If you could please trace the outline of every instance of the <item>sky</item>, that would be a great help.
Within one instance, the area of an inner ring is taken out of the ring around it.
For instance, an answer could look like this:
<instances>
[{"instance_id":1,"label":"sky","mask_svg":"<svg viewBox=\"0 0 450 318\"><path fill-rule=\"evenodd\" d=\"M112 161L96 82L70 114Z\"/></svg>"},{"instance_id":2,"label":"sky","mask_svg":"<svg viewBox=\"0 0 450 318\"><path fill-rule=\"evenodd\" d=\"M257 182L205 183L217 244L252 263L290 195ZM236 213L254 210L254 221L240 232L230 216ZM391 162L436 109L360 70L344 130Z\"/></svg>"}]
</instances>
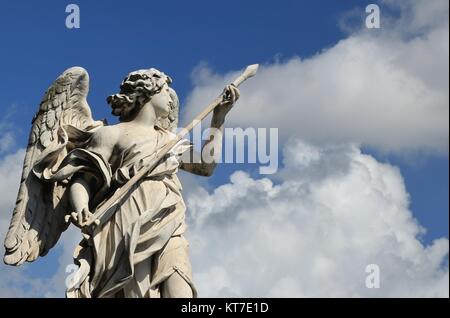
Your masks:
<instances>
[{"instance_id":1,"label":"sky","mask_svg":"<svg viewBox=\"0 0 450 318\"><path fill-rule=\"evenodd\" d=\"M15 199L31 120L46 89L66 68L77 65L87 69L91 80L88 100L95 118L116 122L104 99L116 91L125 74L137 69L155 67L170 75L181 102L181 122L186 123L209 102L248 64L260 63L260 69L256 77L242 85L240 99L226 120L226 127L278 128L279 170L273 175L259 175L258 164L220 164L212 177L206 179L181 172L187 206L188 233L195 280L200 296L327 297L339 296L390 297L403 296L448 297L449 176L448 145L449 138L448 105L448 1L277 1L228 1L224 4L208 1L130 1L126 3L107 1L75 1L80 9L80 29L65 28L67 1L43 1L38 6L30 1L2 3L0 14L0 107L0 171L4 181L0 186L0 237L4 238ZM0 266L0 296L39 297L63 297L65 269L79 237L75 229L67 232L49 255L21 268ZM381 29L365 29L366 6L371 3L380 5ZM369 289L364 285L367 264L378 264L381 275L381 288Z\"/></svg>"}]
</instances>

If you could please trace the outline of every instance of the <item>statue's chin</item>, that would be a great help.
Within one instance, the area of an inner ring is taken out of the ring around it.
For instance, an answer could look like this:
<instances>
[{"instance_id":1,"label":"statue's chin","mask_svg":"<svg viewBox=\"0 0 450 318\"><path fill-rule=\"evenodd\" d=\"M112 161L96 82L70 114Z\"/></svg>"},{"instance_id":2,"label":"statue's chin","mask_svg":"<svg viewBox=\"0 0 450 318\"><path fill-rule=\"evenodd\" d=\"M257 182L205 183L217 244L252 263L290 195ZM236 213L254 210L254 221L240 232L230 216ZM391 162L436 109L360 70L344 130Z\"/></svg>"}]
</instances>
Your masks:
<instances>
[{"instance_id":1,"label":"statue's chin","mask_svg":"<svg viewBox=\"0 0 450 318\"><path fill-rule=\"evenodd\" d=\"M162 111L164 112L160 112L157 114L157 118L162 119L167 119L169 115L169 112L167 111Z\"/></svg>"}]
</instances>

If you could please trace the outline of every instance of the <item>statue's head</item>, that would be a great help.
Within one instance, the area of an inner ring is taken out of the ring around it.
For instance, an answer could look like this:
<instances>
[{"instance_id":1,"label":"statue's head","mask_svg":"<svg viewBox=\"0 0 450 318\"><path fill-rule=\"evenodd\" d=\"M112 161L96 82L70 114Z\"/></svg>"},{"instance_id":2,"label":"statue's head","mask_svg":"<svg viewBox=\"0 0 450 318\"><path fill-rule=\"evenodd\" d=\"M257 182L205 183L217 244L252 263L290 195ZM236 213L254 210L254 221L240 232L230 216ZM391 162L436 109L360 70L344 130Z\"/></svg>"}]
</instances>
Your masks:
<instances>
[{"instance_id":1,"label":"statue's head","mask_svg":"<svg viewBox=\"0 0 450 318\"><path fill-rule=\"evenodd\" d=\"M177 128L179 103L176 93L169 85L172 81L170 77L156 69L152 68L147 70L140 70L132 72L123 80L120 86L120 93L112 95L107 98L107 102L112 106L112 115L119 116L119 121L125 121L129 120L145 105L151 100L157 117L157 121L156 125L165 129L172 130Z\"/></svg>"}]
</instances>

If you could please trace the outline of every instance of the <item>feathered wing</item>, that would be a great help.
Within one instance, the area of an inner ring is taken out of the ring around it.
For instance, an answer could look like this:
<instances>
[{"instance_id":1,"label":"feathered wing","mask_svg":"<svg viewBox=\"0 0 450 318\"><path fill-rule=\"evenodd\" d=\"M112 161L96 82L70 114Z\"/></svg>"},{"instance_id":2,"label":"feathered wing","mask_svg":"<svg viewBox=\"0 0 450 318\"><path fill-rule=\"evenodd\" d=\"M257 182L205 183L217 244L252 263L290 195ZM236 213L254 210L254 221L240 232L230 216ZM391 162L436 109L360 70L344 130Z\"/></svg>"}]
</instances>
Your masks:
<instances>
[{"instance_id":1,"label":"feathered wing","mask_svg":"<svg viewBox=\"0 0 450 318\"><path fill-rule=\"evenodd\" d=\"M68 195L65 190L68 184L61 182L45 181L44 175L45 170L54 171L70 149L76 146L76 140L71 140L68 130L81 132L90 130L104 123L92 120L91 111L86 99L89 88L89 75L82 67L72 67L59 76L46 92L40 104L39 109L33 119L29 140L25 156L22 175L18 194L10 225L5 241L5 252L4 263L11 265L19 265L26 261L34 261L39 256L43 256L55 245L61 234L67 227L63 217L71 210Z\"/></svg>"}]
</instances>

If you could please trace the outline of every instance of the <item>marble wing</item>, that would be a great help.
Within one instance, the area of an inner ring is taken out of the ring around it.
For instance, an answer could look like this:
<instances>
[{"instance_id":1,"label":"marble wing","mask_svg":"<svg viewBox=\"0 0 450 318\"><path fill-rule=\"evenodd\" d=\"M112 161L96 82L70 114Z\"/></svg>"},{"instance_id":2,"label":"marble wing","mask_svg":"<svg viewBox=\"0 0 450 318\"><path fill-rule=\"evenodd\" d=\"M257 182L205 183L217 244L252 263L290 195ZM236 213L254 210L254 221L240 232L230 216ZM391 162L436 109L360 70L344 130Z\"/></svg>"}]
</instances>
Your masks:
<instances>
[{"instance_id":1,"label":"marble wing","mask_svg":"<svg viewBox=\"0 0 450 318\"><path fill-rule=\"evenodd\" d=\"M46 92L32 121L32 126L26 151L25 156L19 190L9 229L5 239L5 250L4 263L11 265L20 265L26 261L31 262L44 255L55 245L61 234L68 226L64 220L64 216L70 211L70 205L67 188L67 180L56 182L46 178L44 174L55 170L71 148L77 147L78 138L82 133L103 125L103 121L93 121L90 108L86 99L89 88L89 75L83 68L73 67L68 69L56 79Z\"/></svg>"}]
</instances>

